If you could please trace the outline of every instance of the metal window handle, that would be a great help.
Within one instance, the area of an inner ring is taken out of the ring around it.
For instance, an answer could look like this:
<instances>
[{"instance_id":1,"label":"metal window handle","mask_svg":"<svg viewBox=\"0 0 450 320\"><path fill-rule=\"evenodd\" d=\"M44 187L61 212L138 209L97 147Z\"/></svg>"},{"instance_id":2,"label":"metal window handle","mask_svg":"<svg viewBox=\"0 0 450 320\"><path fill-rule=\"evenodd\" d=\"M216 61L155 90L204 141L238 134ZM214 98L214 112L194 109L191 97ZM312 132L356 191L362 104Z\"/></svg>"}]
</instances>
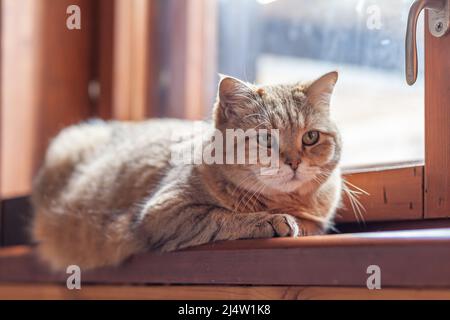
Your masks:
<instances>
[{"instance_id":1,"label":"metal window handle","mask_svg":"<svg viewBox=\"0 0 450 320\"><path fill-rule=\"evenodd\" d=\"M431 34L436 37L441 37L445 35L449 29L450 23L450 7L449 0L416 0L411 6L408 17L405 45L405 60L406 80L409 85L413 85L417 79L418 67L417 49L416 40L416 28L419 15L423 9L427 9L428 17L428 27Z\"/></svg>"}]
</instances>

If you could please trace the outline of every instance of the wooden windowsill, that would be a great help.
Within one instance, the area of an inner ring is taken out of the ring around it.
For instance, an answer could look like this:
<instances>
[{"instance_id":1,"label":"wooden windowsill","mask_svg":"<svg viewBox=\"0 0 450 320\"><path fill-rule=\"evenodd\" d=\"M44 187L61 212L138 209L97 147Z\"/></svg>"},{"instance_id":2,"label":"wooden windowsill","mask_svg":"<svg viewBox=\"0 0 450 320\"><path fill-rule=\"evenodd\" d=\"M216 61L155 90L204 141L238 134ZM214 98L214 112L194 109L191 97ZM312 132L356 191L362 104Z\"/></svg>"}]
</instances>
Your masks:
<instances>
[{"instance_id":1,"label":"wooden windowsill","mask_svg":"<svg viewBox=\"0 0 450 320\"><path fill-rule=\"evenodd\" d=\"M236 286L210 285L122 285L118 286L112 285L82 285L81 290L68 290L64 284L33 284L16 283L12 284L0 284L0 300L26 299L41 300L88 300L93 299L108 300L123 299L142 300L259 300L382 300L400 299L417 300L431 299L436 300L450 300L450 290L442 288L382 288L382 290L370 290L366 288L326 286Z\"/></svg>"},{"instance_id":2,"label":"wooden windowsill","mask_svg":"<svg viewBox=\"0 0 450 320\"><path fill-rule=\"evenodd\" d=\"M343 174L350 174L370 172L374 172L390 170L409 168L419 167L424 165L424 160L410 160L412 161L394 162L383 163L373 164L366 164L347 166L343 166L341 169Z\"/></svg>"},{"instance_id":3,"label":"wooden windowsill","mask_svg":"<svg viewBox=\"0 0 450 320\"><path fill-rule=\"evenodd\" d=\"M119 267L82 272L82 283L87 284L169 284L266 285L329 286L348 286L365 287L368 276L366 267L377 264L381 269L382 287L450 287L450 229L430 229L425 230L380 232L318 236L292 239L241 240L212 244L173 253L146 253L135 256ZM0 283L65 283L67 276L66 272L52 273L36 259L34 249L30 247L21 246L0 249Z\"/></svg>"}]
</instances>

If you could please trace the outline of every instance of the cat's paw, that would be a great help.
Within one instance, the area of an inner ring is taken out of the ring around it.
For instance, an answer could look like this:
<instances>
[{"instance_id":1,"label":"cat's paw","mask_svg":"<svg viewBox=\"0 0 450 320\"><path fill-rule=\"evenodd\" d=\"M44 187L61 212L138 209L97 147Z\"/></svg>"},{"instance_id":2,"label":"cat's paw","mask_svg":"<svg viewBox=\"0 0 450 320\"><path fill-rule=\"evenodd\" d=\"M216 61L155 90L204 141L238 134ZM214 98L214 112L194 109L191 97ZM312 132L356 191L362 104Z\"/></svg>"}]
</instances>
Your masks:
<instances>
[{"instance_id":1,"label":"cat's paw","mask_svg":"<svg viewBox=\"0 0 450 320\"><path fill-rule=\"evenodd\" d=\"M298 224L296 220L293 216L286 214L273 214L270 218L268 222L273 230L273 236L278 237L295 237L299 236L299 228Z\"/></svg>"},{"instance_id":2,"label":"cat's paw","mask_svg":"<svg viewBox=\"0 0 450 320\"><path fill-rule=\"evenodd\" d=\"M304 236L321 235L325 233L325 231L323 227L316 223L312 221L301 219L303 220L299 220L298 224L299 230L299 236Z\"/></svg>"}]
</instances>

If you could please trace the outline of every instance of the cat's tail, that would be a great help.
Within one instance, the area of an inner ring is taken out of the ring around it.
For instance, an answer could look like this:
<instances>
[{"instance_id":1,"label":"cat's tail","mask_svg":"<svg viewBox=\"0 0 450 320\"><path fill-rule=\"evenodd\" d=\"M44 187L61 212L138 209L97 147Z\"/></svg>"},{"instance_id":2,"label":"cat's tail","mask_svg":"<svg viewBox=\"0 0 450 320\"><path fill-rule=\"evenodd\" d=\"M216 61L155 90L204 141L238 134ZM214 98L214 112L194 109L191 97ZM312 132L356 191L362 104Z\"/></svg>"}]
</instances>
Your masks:
<instances>
[{"instance_id":1,"label":"cat's tail","mask_svg":"<svg viewBox=\"0 0 450 320\"><path fill-rule=\"evenodd\" d=\"M62 130L52 141L47 150L43 164L33 182L33 192L32 197L33 203L44 203L49 199L56 199L70 180L76 166L83 162L87 158L100 146L104 144L111 137L111 127L108 123L101 120L90 121L71 126Z\"/></svg>"},{"instance_id":2,"label":"cat's tail","mask_svg":"<svg viewBox=\"0 0 450 320\"><path fill-rule=\"evenodd\" d=\"M65 269L69 265L74 264L86 269L119 263L129 255L136 251L136 246L129 231L130 223L126 214L106 212L94 212L95 208L90 207L82 202L72 201L76 195L71 194L70 186L84 162L97 152L101 152L101 147L111 138L113 129L110 123L101 121L90 122L65 128L52 142L49 147L43 165L34 181L33 186L32 200L34 209L34 219L31 229L33 239L38 243L39 256L48 263L55 270Z\"/></svg>"},{"instance_id":3,"label":"cat's tail","mask_svg":"<svg viewBox=\"0 0 450 320\"><path fill-rule=\"evenodd\" d=\"M38 256L55 271L64 270L71 265L76 265L85 270L107 266L113 266L121 263L130 256L141 251L141 247L136 240L131 227L131 215L123 214L104 220L98 217L107 215L86 215L86 212L82 213L73 208L37 208L32 229L33 237L38 243Z\"/></svg>"}]
</instances>

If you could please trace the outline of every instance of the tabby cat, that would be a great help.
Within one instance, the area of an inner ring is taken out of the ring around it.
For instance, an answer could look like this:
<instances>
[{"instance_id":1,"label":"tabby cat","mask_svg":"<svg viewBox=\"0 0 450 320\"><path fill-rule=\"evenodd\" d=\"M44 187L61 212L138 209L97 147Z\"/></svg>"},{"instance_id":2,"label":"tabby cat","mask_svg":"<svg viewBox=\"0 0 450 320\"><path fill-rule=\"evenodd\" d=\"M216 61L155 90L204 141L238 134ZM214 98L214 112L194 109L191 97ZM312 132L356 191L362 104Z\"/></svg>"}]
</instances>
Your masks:
<instances>
[{"instance_id":1,"label":"tabby cat","mask_svg":"<svg viewBox=\"0 0 450 320\"><path fill-rule=\"evenodd\" d=\"M150 120L138 123L111 121L91 121L64 129L52 142L47 152L44 163L34 183L33 200L35 211L33 234L38 243L40 255L55 271L74 264L86 269L119 264L131 255L147 250L171 251L216 241L253 238L292 237L321 234L332 226L334 214L341 200L342 182L338 165L341 152L341 143L338 129L330 118L329 108L331 95L338 77L337 72L331 72L312 82L286 85L256 86L225 75L220 81L212 121L203 123L206 130L247 129L278 129L279 166L275 175L261 175L258 164L183 164L171 162L172 146L196 139L192 131L192 122L172 119Z\"/></svg>"}]
</instances>

